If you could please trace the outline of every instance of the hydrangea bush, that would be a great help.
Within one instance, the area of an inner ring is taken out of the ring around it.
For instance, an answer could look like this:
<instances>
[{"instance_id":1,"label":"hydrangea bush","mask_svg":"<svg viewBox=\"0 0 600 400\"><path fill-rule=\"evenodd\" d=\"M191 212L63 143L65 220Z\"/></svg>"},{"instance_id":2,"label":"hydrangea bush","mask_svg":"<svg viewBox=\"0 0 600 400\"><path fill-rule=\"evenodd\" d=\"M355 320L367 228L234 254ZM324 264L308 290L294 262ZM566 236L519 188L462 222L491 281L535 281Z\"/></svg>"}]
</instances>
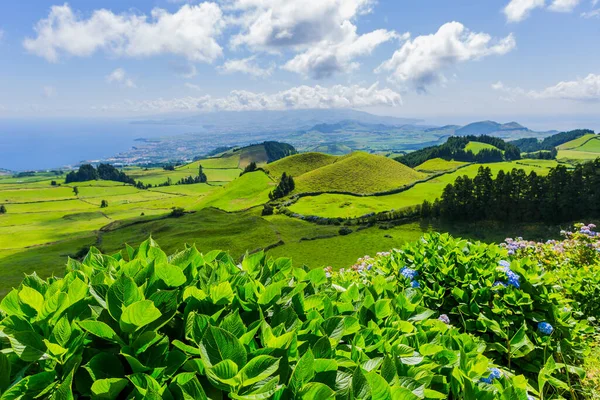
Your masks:
<instances>
[{"instance_id":1,"label":"hydrangea bush","mask_svg":"<svg viewBox=\"0 0 600 400\"><path fill-rule=\"evenodd\" d=\"M596 226L592 224L580 224L575 225L575 229L568 231L564 230L560 232L564 240L550 240L542 243L524 240L520 238L513 239L509 238L502 245L508 252L510 257L517 259L527 257L539 266L541 270L549 272L556 277L557 281L565 294L572 302L567 306L567 310L573 309L581 315L596 320L600 318L600 257L600 235L595 230Z\"/></svg>"},{"instance_id":2,"label":"hydrangea bush","mask_svg":"<svg viewBox=\"0 0 600 400\"><path fill-rule=\"evenodd\" d=\"M562 289L560 277L527 255L518 256L524 247L521 240L501 246L470 242L452 238L449 234L426 234L420 241L366 261L362 260L347 271L340 272L341 279L352 281L361 280L374 275L387 279L393 276L406 287L411 287L415 278L418 282L425 306L441 314L440 319L448 320L460 330L480 337L486 344L484 354L510 370L525 375L532 382L537 380L547 364L559 362L563 365L561 370L556 370L554 385L569 393L579 386L578 379L585 374L579 367L588 351L587 341L593 330L587 322L571 312L572 297ZM515 246L515 253L509 258L510 247Z\"/></svg>"},{"instance_id":3,"label":"hydrangea bush","mask_svg":"<svg viewBox=\"0 0 600 400\"><path fill-rule=\"evenodd\" d=\"M239 265L224 252L199 253L193 246L168 257L153 240L148 240L136 250L128 246L125 252L110 256L92 249L82 262L69 261L64 278L40 279L33 273L0 302L0 399L234 399L443 399L524 399L543 395L545 387L555 386L561 364L547 364L538 371L545 384L532 384L512 366L488 351L488 331L494 332L497 326L491 322L465 329L458 315L441 296L445 286L424 265L428 259L414 259L408 279L395 269L384 274L383 269L399 263L402 257L416 257L407 252L378 257L370 271L338 273L294 267L289 259L268 260L262 252L248 256ZM472 275L473 291L461 284L456 287L458 309L463 298L481 298L479 279ZM521 336L511 339L519 348L510 350L518 357L530 353L532 344L524 339L530 330L521 330ZM491 280L486 290L491 293L491 281L504 272L495 268L483 274ZM572 322L552 320L562 338L564 327ZM412 282L419 282L421 288L412 288ZM439 315L441 310L449 310L447 315ZM459 296L458 286L466 289ZM545 339L552 349L553 340Z\"/></svg>"}]
</instances>

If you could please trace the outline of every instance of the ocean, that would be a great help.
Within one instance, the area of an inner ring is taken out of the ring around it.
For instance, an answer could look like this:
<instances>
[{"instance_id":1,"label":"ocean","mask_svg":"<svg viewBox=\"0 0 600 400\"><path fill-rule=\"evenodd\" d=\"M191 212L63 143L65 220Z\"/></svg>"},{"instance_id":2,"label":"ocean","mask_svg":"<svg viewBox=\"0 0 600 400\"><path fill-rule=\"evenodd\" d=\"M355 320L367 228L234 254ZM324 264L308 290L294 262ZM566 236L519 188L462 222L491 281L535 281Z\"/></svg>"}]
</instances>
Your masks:
<instances>
[{"instance_id":1,"label":"ocean","mask_svg":"<svg viewBox=\"0 0 600 400\"><path fill-rule=\"evenodd\" d=\"M57 168L76 164L81 161L106 158L127 150L134 146L136 138L150 138L190 133L194 129L189 127L172 125L133 124L128 120L71 119L67 120L57 119L0 119L0 168L16 171L37 170Z\"/></svg>"}]
</instances>

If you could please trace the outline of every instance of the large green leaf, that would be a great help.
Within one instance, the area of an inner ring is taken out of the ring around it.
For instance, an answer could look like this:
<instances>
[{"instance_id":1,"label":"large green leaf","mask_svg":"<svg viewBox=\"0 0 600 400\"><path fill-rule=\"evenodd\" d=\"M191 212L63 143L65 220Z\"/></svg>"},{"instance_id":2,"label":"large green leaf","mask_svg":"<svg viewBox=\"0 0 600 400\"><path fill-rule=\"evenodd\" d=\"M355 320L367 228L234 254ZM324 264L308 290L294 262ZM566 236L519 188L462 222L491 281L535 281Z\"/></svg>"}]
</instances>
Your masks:
<instances>
[{"instance_id":1,"label":"large green leaf","mask_svg":"<svg viewBox=\"0 0 600 400\"><path fill-rule=\"evenodd\" d=\"M184 284L187 279L183 272L180 268L170 264L165 263L163 264L155 264L155 273L156 277L164 282L166 286L171 287L178 287Z\"/></svg>"},{"instance_id":2,"label":"large green leaf","mask_svg":"<svg viewBox=\"0 0 600 400\"><path fill-rule=\"evenodd\" d=\"M268 355L260 355L248 361L248 362L239 372L242 386L249 386L264 380L269 377L277 371L279 367L279 359Z\"/></svg>"},{"instance_id":3,"label":"large green leaf","mask_svg":"<svg viewBox=\"0 0 600 400\"><path fill-rule=\"evenodd\" d=\"M128 379L122 378L108 378L94 381L91 388L92 395L92 399L116 399L129 383Z\"/></svg>"},{"instance_id":4,"label":"large green leaf","mask_svg":"<svg viewBox=\"0 0 600 400\"><path fill-rule=\"evenodd\" d=\"M111 327L105 323L100 321L87 320L78 322L79 326L84 330L100 338L118 343L125 345L123 341Z\"/></svg>"},{"instance_id":5,"label":"large green leaf","mask_svg":"<svg viewBox=\"0 0 600 400\"><path fill-rule=\"evenodd\" d=\"M36 290L26 286L24 286L19 292L18 296L20 301L24 304L30 307L34 310L39 314L41 311L44 303L44 299L43 295Z\"/></svg>"},{"instance_id":6,"label":"large green leaf","mask_svg":"<svg viewBox=\"0 0 600 400\"><path fill-rule=\"evenodd\" d=\"M528 337L526 331L526 325L523 325L511 339L510 342L510 353L512 358L519 358L524 357L530 353L535 349L535 346Z\"/></svg>"},{"instance_id":7,"label":"large green leaf","mask_svg":"<svg viewBox=\"0 0 600 400\"><path fill-rule=\"evenodd\" d=\"M151 300L143 300L134 303L128 306L123 310L119 324L122 331L129 333L135 332L136 331L151 323L161 317L161 313L155 306Z\"/></svg>"},{"instance_id":8,"label":"large green leaf","mask_svg":"<svg viewBox=\"0 0 600 400\"><path fill-rule=\"evenodd\" d=\"M204 335L200 344L200 349L204 362L210 367L215 365L224 360L230 360L234 362L241 368L246 364L247 358L247 354L244 347L234 335L221 328L210 326Z\"/></svg>"},{"instance_id":9,"label":"large green leaf","mask_svg":"<svg viewBox=\"0 0 600 400\"><path fill-rule=\"evenodd\" d=\"M116 321L120 320L123 308L143 299L143 297L138 287L133 280L133 279L125 275L121 275L110 287L107 293L106 300L108 308L110 314Z\"/></svg>"},{"instance_id":10,"label":"large green leaf","mask_svg":"<svg viewBox=\"0 0 600 400\"><path fill-rule=\"evenodd\" d=\"M335 396L335 392L331 388L326 385L322 383L316 382L311 382L304 386L300 392L298 398L305 400L322 400L333 399Z\"/></svg>"},{"instance_id":11,"label":"large green leaf","mask_svg":"<svg viewBox=\"0 0 600 400\"><path fill-rule=\"evenodd\" d=\"M11 366L10 361L6 355L0 352L0 394L10 386L11 380L10 381L11 375Z\"/></svg>"},{"instance_id":12,"label":"large green leaf","mask_svg":"<svg viewBox=\"0 0 600 400\"><path fill-rule=\"evenodd\" d=\"M305 384L311 380L314 376L315 372L314 367L314 357L312 351L309 349L298 361L291 376L289 385L291 390L295 393L299 393Z\"/></svg>"}]
</instances>

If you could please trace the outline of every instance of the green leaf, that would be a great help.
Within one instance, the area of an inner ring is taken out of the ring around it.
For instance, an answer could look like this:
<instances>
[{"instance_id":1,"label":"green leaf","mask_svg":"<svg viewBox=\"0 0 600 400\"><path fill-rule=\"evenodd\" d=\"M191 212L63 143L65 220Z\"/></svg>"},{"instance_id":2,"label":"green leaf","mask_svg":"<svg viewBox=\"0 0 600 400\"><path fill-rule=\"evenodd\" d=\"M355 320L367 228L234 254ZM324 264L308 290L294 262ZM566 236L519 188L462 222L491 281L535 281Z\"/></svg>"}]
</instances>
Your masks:
<instances>
[{"instance_id":1,"label":"green leaf","mask_svg":"<svg viewBox=\"0 0 600 400\"><path fill-rule=\"evenodd\" d=\"M61 346L65 347L68 345L72 332L71 324L66 316L59 319L52 332L56 340Z\"/></svg>"},{"instance_id":2,"label":"green leaf","mask_svg":"<svg viewBox=\"0 0 600 400\"><path fill-rule=\"evenodd\" d=\"M110 326L103 322L99 321L85 320L87 321L79 321L78 324L83 330L92 334L100 338L118 343L122 345L126 345L122 340L117 334Z\"/></svg>"},{"instance_id":3,"label":"green leaf","mask_svg":"<svg viewBox=\"0 0 600 400\"><path fill-rule=\"evenodd\" d=\"M391 400L391 390L389 385L384 378L379 375L375 372L370 372L365 375L368 382L370 388L372 400Z\"/></svg>"},{"instance_id":4,"label":"green leaf","mask_svg":"<svg viewBox=\"0 0 600 400\"><path fill-rule=\"evenodd\" d=\"M241 379L242 386L249 386L266 379L277 371L279 367L279 359L277 358L266 355L260 355L248 361L248 362L239 372Z\"/></svg>"},{"instance_id":5,"label":"green leaf","mask_svg":"<svg viewBox=\"0 0 600 400\"><path fill-rule=\"evenodd\" d=\"M295 367L291 377L289 385L291 390L295 393L299 393L305 384L311 380L314 376L315 371L314 368L314 357L312 351L309 349L299 360Z\"/></svg>"},{"instance_id":6,"label":"green leaf","mask_svg":"<svg viewBox=\"0 0 600 400\"><path fill-rule=\"evenodd\" d=\"M235 296L230 284L228 281L225 281L216 286L210 286L210 296L214 304L219 305L230 304L233 300Z\"/></svg>"},{"instance_id":7,"label":"green leaf","mask_svg":"<svg viewBox=\"0 0 600 400\"><path fill-rule=\"evenodd\" d=\"M94 381L91 388L92 395L92 399L116 399L129 383L128 379L122 378L108 378Z\"/></svg>"},{"instance_id":8,"label":"green leaf","mask_svg":"<svg viewBox=\"0 0 600 400\"><path fill-rule=\"evenodd\" d=\"M169 287L178 287L184 284L187 280L182 270L179 268L170 264L155 264L155 276L166 284Z\"/></svg>"},{"instance_id":9,"label":"green leaf","mask_svg":"<svg viewBox=\"0 0 600 400\"><path fill-rule=\"evenodd\" d=\"M380 320L387 317L392 314L393 310L391 304L391 300L389 299L382 299L377 301L374 305L374 311L376 318Z\"/></svg>"},{"instance_id":10,"label":"green leaf","mask_svg":"<svg viewBox=\"0 0 600 400\"><path fill-rule=\"evenodd\" d=\"M4 297L0 303L0 310L7 314L9 316L13 315L16 316L21 316L24 314L21 308L19 298L19 292L14 289Z\"/></svg>"},{"instance_id":11,"label":"green leaf","mask_svg":"<svg viewBox=\"0 0 600 400\"><path fill-rule=\"evenodd\" d=\"M347 316L343 317L339 316L335 316L327 319L322 323L321 328L325 334L329 336L330 339L337 340L341 339L344 336L352 334L357 332L361 329L360 325L358 321L355 317Z\"/></svg>"},{"instance_id":12,"label":"green leaf","mask_svg":"<svg viewBox=\"0 0 600 400\"><path fill-rule=\"evenodd\" d=\"M510 341L510 353L512 358L519 358L523 357L527 355L535 349L535 346L528 337L526 333L526 325L524 324L517 332Z\"/></svg>"},{"instance_id":13,"label":"green leaf","mask_svg":"<svg viewBox=\"0 0 600 400\"><path fill-rule=\"evenodd\" d=\"M245 348L236 337L227 331L221 328L211 326L205 333L200 344L200 349L202 358L209 368L224 360L231 360L236 363L238 367L242 367L246 364L247 356Z\"/></svg>"},{"instance_id":14,"label":"green leaf","mask_svg":"<svg viewBox=\"0 0 600 400\"><path fill-rule=\"evenodd\" d=\"M218 363L212 367L207 369L207 377L213 385L222 390L229 391L236 391L237 387L240 383L240 380L237 376L239 368L236 363L228 359Z\"/></svg>"},{"instance_id":15,"label":"green leaf","mask_svg":"<svg viewBox=\"0 0 600 400\"><path fill-rule=\"evenodd\" d=\"M259 305L267 305L276 300L276 298L281 296L281 292L283 288L287 286L287 282L282 281L271 284L265 287L264 291L260 294L257 301Z\"/></svg>"},{"instance_id":16,"label":"green leaf","mask_svg":"<svg viewBox=\"0 0 600 400\"><path fill-rule=\"evenodd\" d=\"M321 268L315 268L310 271L307 275L307 279L309 279L313 285L317 287L326 283L327 283L327 277L325 271Z\"/></svg>"},{"instance_id":17,"label":"green leaf","mask_svg":"<svg viewBox=\"0 0 600 400\"><path fill-rule=\"evenodd\" d=\"M26 400L35 398L38 394L55 381L56 375L55 371L48 371L25 377L1 395L0 400Z\"/></svg>"},{"instance_id":18,"label":"green leaf","mask_svg":"<svg viewBox=\"0 0 600 400\"><path fill-rule=\"evenodd\" d=\"M134 303L128 306L123 310L119 324L122 331L129 333L135 332L136 331L151 323L161 317L161 313L155 306L151 300L142 300Z\"/></svg>"},{"instance_id":19,"label":"green leaf","mask_svg":"<svg viewBox=\"0 0 600 400\"><path fill-rule=\"evenodd\" d=\"M39 314L41 311L44 304L44 299L43 295L36 290L26 286L23 286L18 295L20 301L35 310Z\"/></svg>"},{"instance_id":20,"label":"green leaf","mask_svg":"<svg viewBox=\"0 0 600 400\"><path fill-rule=\"evenodd\" d=\"M365 399L370 398L371 394L371 389L367 380L360 367L356 367L352 377L352 391L354 398L361 399Z\"/></svg>"},{"instance_id":21,"label":"green leaf","mask_svg":"<svg viewBox=\"0 0 600 400\"><path fill-rule=\"evenodd\" d=\"M322 383L316 382L312 382L305 385L300 392L299 397L304 400L321 400L334 399L335 393L331 388L326 385Z\"/></svg>"},{"instance_id":22,"label":"green leaf","mask_svg":"<svg viewBox=\"0 0 600 400\"><path fill-rule=\"evenodd\" d=\"M124 368L118 356L114 354L106 352L102 352L94 356L84 367L89 373L92 380L96 381L109 378L121 377L125 375Z\"/></svg>"},{"instance_id":23,"label":"green leaf","mask_svg":"<svg viewBox=\"0 0 600 400\"><path fill-rule=\"evenodd\" d=\"M139 289L131 277L121 275L110 287L107 293L106 300L109 312L115 321L120 321L123 308L143 299L143 297Z\"/></svg>"}]
</instances>

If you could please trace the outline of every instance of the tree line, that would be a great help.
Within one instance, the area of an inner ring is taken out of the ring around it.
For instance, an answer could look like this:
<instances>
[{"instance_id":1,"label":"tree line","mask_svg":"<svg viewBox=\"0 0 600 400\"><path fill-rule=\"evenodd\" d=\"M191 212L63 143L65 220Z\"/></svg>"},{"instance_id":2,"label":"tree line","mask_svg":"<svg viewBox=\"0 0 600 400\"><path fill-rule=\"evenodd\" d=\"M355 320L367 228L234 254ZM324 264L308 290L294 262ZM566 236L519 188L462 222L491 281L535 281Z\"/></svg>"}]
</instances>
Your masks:
<instances>
[{"instance_id":1,"label":"tree line","mask_svg":"<svg viewBox=\"0 0 600 400\"><path fill-rule=\"evenodd\" d=\"M515 160L521 159L519 148L499 138L485 135L477 136L469 135L459 137L455 136L448 138L447 142L441 145L428 147L396 158L396 160L412 168L417 166L430 159L439 158L458 161L484 163ZM480 142L491 145L498 149L483 149L476 154L469 150L464 150L470 141Z\"/></svg>"},{"instance_id":2,"label":"tree line","mask_svg":"<svg viewBox=\"0 0 600 400\"><path fill-rule=\"evenodd\" d=\"M491 220L514 222L538 222L553 223L574 221L579 219L600 217L600 158L595 161L580 165L571 170L562 165L552 168L547 176L542 176L533 171L528 174L522 169L514 169L509 172L500 171L494 179L489 167L480 167L476 176L472 178L465 176L457 178L455 182L446 186L440 199L436 199L433 203L426 201L421 205L421 216L425 218L438 218L448 221L468 221Z\"/></svg>"},{"instance_id":3,"label":"tree line","mask_svg":"<svg viewBox=\"0 0 600 400\"><path fill-rule=\"evenodd\" d=\"M139 184L135 180L122 171L109 164L99 164L97 168L89 164L82 164L77 171L72 171L67 174L65 180L66 184L77 182L83 182L95 180L107 180L120 182L136 186Z\"/></svg>"}]
</instances>

